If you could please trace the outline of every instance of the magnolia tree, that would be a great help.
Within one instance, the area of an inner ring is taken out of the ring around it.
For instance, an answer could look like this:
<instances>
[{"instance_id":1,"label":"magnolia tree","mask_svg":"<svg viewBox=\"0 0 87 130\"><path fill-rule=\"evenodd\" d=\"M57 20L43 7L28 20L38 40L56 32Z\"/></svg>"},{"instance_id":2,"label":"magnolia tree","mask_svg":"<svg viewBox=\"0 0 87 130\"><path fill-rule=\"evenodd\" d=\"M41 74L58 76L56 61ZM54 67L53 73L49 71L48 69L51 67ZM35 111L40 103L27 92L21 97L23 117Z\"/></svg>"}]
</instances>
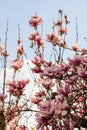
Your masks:
<instances>
[{"instance_id":1,"label":"magnolia tree","mask_svg":"<svg viewBox=\"0 0 87 130\"><path fill-rule=\"evenodd\" d=\"M87 53L87 49L80 49L78 45L78 28L76 27L77 36L76 39L76 43L69 48L67 44L66 37L68 33L68 29L67 27L70 22L68 19L67 15L64 15L62 10L59 10L58 13L59 17L57 21L53 23L52 29L51 33L46 35L46 41L44 40L42 35L39 30L39 26L43 24L43 19L36 14L28 21L29 25L34 28L34 32L32 32L28 38L31 43L30 47L35 53L35 57L31 61L34 66L30 66L27 62L27 66L31 68L29 72L33 74L33 83L30 79L30 77L23 78L18 76L22 70L25 61L26 55L23 43L20 37L20 27L19 30L19 35L18 44L16 49L17 55L16 59L11 61L10 64L12 71L12 75L11 73L10 77L8 81L7 68L7 58L9 55L7 49L7 36L8 26L6 33L5 45L0 44L0 50L1 58L3 62L3 84L1 88L0 97L0 130L35 130L33 129L40 130L72 130L76 129L80 130L84 129L85 130L87 129L87 56L86 58ZM52 48L50 59L49 62L45 57L45 42L49 42L49 47ZM32 115L36 123L35 129L34 127L29 128L29 124L21 123L22 120L29 122L28 121ZM73 58L67 57L67 60L64 59L64 53L68 50L74 52ZM32 85L36 85L37 90L33 87L36 93L32 94L28 92L30 87L31 87L30 82ZM34 117L33 115L34 112Z\"/></svg>"}]
</instances>

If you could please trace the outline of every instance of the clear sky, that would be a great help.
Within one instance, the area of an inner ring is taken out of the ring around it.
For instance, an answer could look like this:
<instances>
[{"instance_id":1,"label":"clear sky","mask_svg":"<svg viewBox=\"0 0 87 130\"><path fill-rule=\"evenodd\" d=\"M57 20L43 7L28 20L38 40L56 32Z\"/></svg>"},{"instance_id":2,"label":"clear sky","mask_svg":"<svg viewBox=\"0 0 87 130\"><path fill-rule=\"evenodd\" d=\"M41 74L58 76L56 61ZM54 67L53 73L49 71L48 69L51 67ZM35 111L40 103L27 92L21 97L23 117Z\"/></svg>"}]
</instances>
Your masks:
<instances>
[{"instance_id":1,"label":"clear sky","mask_svg":"<svg viewBox=\"0 0 87 130\"><path fill-rule=\"evenodd\" d=\"M75 26L76 21L75 20L77 16L78 20L78 24L79 38L79 42L80 46L87 46L83 38L87 36L87 0L0 0L0 36L2 40L2 42L4 42L5 36L6 24L7 18L9 19L9 23L8 40L8 44L9 50L11 54L11 58L14 57L15 50L16 44L17 46L18 30L18 24L20 24L21 32L21 37L23 38L24 42L24 44L27 49L28 50L30 43L28 40L28 37L30 33L32 30L28 25L28 21L31 17L33 15L37 12L43 19L44 20L43 29L44 35L45 33L49 33L53 30L51 30L52 24L52 19L57 20L58 15L58 11L59 9L63 9L65 14L67 14L70 19L71 22L69 26L70 32L69 41L69 45L70 45L75 42L76 33L75 32L76 24ZM33 53L29 48L29 57L30 59Z\"/></svg>"}]
</instances>

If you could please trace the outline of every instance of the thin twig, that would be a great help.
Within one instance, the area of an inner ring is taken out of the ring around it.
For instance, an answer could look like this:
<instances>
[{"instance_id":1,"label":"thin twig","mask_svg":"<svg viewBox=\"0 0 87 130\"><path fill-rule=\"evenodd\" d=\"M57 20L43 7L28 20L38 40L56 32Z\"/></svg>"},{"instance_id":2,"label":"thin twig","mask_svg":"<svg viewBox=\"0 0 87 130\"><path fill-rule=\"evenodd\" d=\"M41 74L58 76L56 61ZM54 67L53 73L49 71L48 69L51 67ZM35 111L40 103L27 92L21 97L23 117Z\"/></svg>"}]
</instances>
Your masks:
<instances>
[{"instance_id":1,"label":"thin twig","mask_svg":"<svg viewBox=\"0 0 87 130\"><path fill-rule=\"evenodd\" d=\"M8 57L4 56L4 61L3 59L4 65L4 73L3 86L3 94L5 94L5 86L6 76L6 72L7 62L7 58ZM7 46L8 34L8 18L7 20L6 28L5 37L5 53L7 50Z\"/></svg>"}]
</instances>

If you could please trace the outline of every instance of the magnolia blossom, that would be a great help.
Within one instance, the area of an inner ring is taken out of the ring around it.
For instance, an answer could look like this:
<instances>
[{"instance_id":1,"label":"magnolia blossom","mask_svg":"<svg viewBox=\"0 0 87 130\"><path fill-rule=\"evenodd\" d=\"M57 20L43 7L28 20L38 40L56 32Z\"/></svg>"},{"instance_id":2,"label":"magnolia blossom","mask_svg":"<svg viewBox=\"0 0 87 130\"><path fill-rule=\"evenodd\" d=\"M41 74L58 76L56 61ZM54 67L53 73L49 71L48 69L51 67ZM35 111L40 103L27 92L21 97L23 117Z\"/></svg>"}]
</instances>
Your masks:
<instances>
[{"instance_id":1,"label":"magnolia blossom","mask_svg":"<svg viewBox=\"0 0 87 130\"><path fill-rule=\"evenodd\" d=\"M23 40L22 39L18 39L17 43L18 41L18 45L19 44L23 42Z\"/></svg>"},{"instance_id":2,"label":"magnolia blossom","mask_svg":"<svg viewBox=\"0 0 87 130\"><path fill-rule=\"evenodd\" d=\"M35 15L31 17L31 19L27 22L29 22L29 26L30 25L36 28L36 27L42 23L43 21L41 17L39 17L36 13Z\"/></svg>"},{"instance_id":3,"label":"magnolia blossom","mask_svg":"<svg viewBox=\"0 0 87 130\"><path fill-rule=\"evenodd\" d=\"M53 33L45 35L47 36L47 40L48 42L52 42L54 46L55 45L57 44L55 43L59 43L61 41L61 37L57 35L57 34L53 32Z\"/></svg>"},{"instance_id":4,"label":"magnolia blossom","mask_svg":"<svg viewBox=\"0 0 87 130\"><path fill-rule=\"evenodd\" d=\"M24 79L20 80L16 80L8 82L6 84L9 91L9 92L15 96L19 96L23 94L23 91L25 87L29 82L29 79L23 80Z\"/></svg>"},{"instance_id":5,"label":"magnolia blossom","mask_svg":"<svg viewBox=\"0 0 87 130\"><path fill-rule=\"evenodd\" d=\"M17 126L18 119L14 118L16 119L11 120L9 123L9 130L27 130L27 127L24 125Z\"/></svg>"},{"instance_id":6,"label":"magnolia blossom","mask_svg":"<svg viewBox=\"0 0 87 130\"><path fill-rule=\"evenodd\" d=\"M87 49L81 49L81 54L83 55L87 54Z\"/></svg>"},{"instance_id":7,"label":"magnolia blossom","mask_svg":"<svg viewBox=\"0 0 87 130\"><path fill-rule=\"evenodd\" d=\"M74 51L78 51L79 49L79 48L78 44L74 44L73 43L72 48Z\"/></svg>"},{"instance_id":8,"label":"magnolia blossom","mask_svg":"<svg viewBox=\"0 0 87 130\"><path fill-rule=\"evenodd\" d=\"M40 104L38 103L42 100L40 98L39 102L37 98L36 100L36 97L32 97L31 100L31 102L35 104Z\"/></svg>"},{"instance_id":9,"label":"magnolia blossom","mask_svg":"<svg viewBox=\"0 0 87 130\"><path fill-rule=\"evenodd\" d=\"M39 33L38 32L34 32L33 34L32 32L28 38L30 40L36 41L35 40L37 35L38 37L39 35Z\"/></svg>"},{"instance_id":10,"label":"magnolia blossom","mask_svg":"<svg viewBox=\"0 0 87 130\"><path fill-rule=\"evenodd\" d=\"M34 44L37 44L38 46L39 47L44 45L44 40L43 39L38 32L34 32L36 33L31 33L29 37L27 38L30 40L32 40L32 46L31 44L32 48Z\"/></svg>"},{"instance_id":11,"label":"magnolia blossom","mask_svg":"<svg viewBox=\"0 0 87 130\"><path fill-rule=\"evenodd\" d=\"M22 44L18 44L18 46L16 48L18 54L23 54L25 50L23 45Z\"/></svg>"},{"instance_id":12,"label":"magnolia blossom","mask_svg":"<svg viewBox=\"0 0 87 130\"><path fill-rule=\"evenodd\" d=\"M0 44L0 55L4 56L8 56L9 55L7 51L8 50L6 50L4 45Z\"/></svg>"},{"instance_id":13,"label":"magnolia blossom","mask_svg":"<svg viewBox=\"0 0 87 130\"><path fill-rule=\"evenodd\" d=\"M2 112L3 108L3 103L5 99L7 96L5 94L1 93L0 94L0 109Z\"/></svg>"},{"instance_id":14,"label":"magnolia blossom","mask_svg":"<svg viewBox=\"0 0 87 130\"><path fill-rule=\"evenodd\" d=\"M32 63L36 65L36 66L40 66L44 64L45 62L44 58L42 54L37 55L39 56L35 56L33 60L32 59Z\"/></svg>"},{"instance_id":15,"label":"magnolia blossom","mask_svg":"<svg viewBox=\"0 0 87 130\"><path fill-rule=\"evenodd\" d=\"M40 77L38 81L39 83L45 91L46 95L46 98L43 94L41 97L36 94L35 98L32 99L32 103L37 104L39 109L39 113L36 114L36 118L38 123L37 128L37 130L39 130L47 128L47 127L53 129L58 130L56 129L61 129L61 128L65 130L64 126L66 126L66 129L74 130L74 126L77 125L78 128L78 122L83 115L85 119L84 112L85 114L85 107L87 107L86 102L87 84L86 85L87 73L87 58L82 55L77 55L73 58L68 58L68 64L63 63L53 64L47 65L45 66L46 61L44 60L43 64L40 64L40 58L36 63L36 59L34 62L37 68L43 68L42 71L38 71L38 73ZM57 89L53 91L51 91L51 85L55 86L57 85ZM55 81L55 84L56 85L53 85L54 82L51 81ZM84 91L84 95L83 97L83 93ZM79 125L83 125L82 123Z\"/></svg>"},{"instance_id":16,"label":"magnolia blossom","mask_svg":"<svg viewBox=\"0 0 87 130\"><path fill-rule=\"evenodd\" d=\"M64 84L62 87L62 84L58 91L58 94L62 94L65 98L66 95L66 97L70 94L71 90L70 86L68 85L65 86Z\"/></svg>"},{"instance_id":17,"label":"magnolia blossom","mask_svg":"<svg viewBox=\"0 0 87 130\"><path fill-rule=\"evenodd\" d=\"M60 42L59 45L60 46L64 48L67 46L67 45L66 41L62 41L64 42Z\"/></svg>"},{"instance_id":18,"label":"magnolia blossom","mask_svg":"<svg viewBox=\"0 0 87 130\"><path fill-rule=\"evenodd\" d=\"M59 34L66 34L68 30L65 28L61 28L57 31L61 33Z\"/></svg>"},{"instance_id":19,"label":"magnolia blossom","mask_svg":"<svg viewBox=\"0 0 87 130\"><path fill-rule=\"evenodd\" d=\"M9 121L9 124L12 120L16 119L14 120L17 121L20 115L20 113L23 107L23 105L18 103L19 104L13 105L10 107L8 109L5 114L6 114L6 119L8 123Z\"/></svg>"},{"instance_id":20,"label":"magnolia blossom","mask_svg":"<svg viewBox=\"0 0 87 130\"><path fill-rule=\"evenodd\" d=\"M53 27L58 26L62 26L60 25L64 22L60 20L57 20L57 21L54 25Z\"/></svg>"},{"instance_id":21,"label":"magnolia blossom","mask_svg":"<svg viewBox=\"0 0 87 130\"><path fill-rule=\"evenodd\" d=\"M43 97L47 95L46 94L45 91L40 91L36 93L34 97L31 98L31 102L35 104L41 104L43 100Z\"/></svg>"},{"instance_id":22,"label":"magnolia blossom","mask_svg":"<svg viewBox=\"0 0 87 130\"><path fill-rule=\"evenodd\" d=\"M20 69L23 65L24 64L24 60L22 59L16 59L10 62L10 66L16 70Z\"/></svg>"},{"instance_id":23,"label":"magnolia blossom","mask_svg":"<svg viewBox=\"0 0 87 130\"><path fill-rule=\"evenodd\" d=\"M15 119L14 119L10 121L9 124L9 130L14 130L18 127L17 126Z\"/></svg>"},{"instance_id":24,"label":"magnolia blossom","mask_svg":"<svg viewBox=\"0 0 87 130\"><path fill-rule=\"evenodd\" d=\"M0 93L0 101L2 101L3 102L6 97L7 96L2 93Z\"/></svg>"},{"instance_id":25,"label":"magnolia blossom","mask_svg":"<svg viewBox=\"0 0 87 130\"><path fill-rule=\"evenodd\" d=\"M69 66L65 64L60 64L58 65L54 64L49 67L45 67L42 74L44 76L48 76L46 77L53 78L54 79L55 77L55 79L58 78L62 77L65 73L66 72L69 70L70 66Z\"/></svg>"},{"instance_id":26,"label":"magnolia blossom","mask_svg":"<svg viewBox=\"0 0 87 130\"><path fill-rule=\"evenodd\" d=\"M66 109L67 105L65 102L62 103L56 100L52 100L50 101L48 100L46 101L41 104L40 104L39 108L40 112L39 111L36 115L38 123L37 128L37 130L43 129L44 130L47 125L49 127L50 125L52 129L57 128L59 127L58 122L59 122L58 117L59 116L62 114L62 116L65 116L67 113ZM56 125L55 123L56 120Z\"/></svg>"},{"instance_id":27,"label":"magnolia blossom","mask_svg":"<svg viewBox=\"0 0 87 130\"><path fill-rule=\"evenodd\" d=\"M39 66L34 66L36 67L31 68L32 72L37 73L37 74L43 71L42 70Z\"/></svg>"},{"instance_id":28,"label":"magnolia blossom","mask_svg":"<svg viewBox=\"0 0 87 130\"><path fill-rule=\"evenodd\" d=\"M41 78L40 80L39 78L39 82L42 86L43 84L43 88L44 87L47 89L52 89L53 88L55 84L52 79L48 78Z\"/></svg>"},{"instance_id":29,"label":"magnolia blossom","mask_svg":"<svg viewBox=\"0 0 87 130\"><path fill-rule=\"evenodd\" d=\"M39 37L41 36L36 36L35 40L36 42L39 46L43 46L44 45L44 41L43 38Z\"/></svg>"},{"instance_id":30,"label":"magnolia blossom","mask_svg":"<svg viewBox=\"0 0 87 130\"><path fill-rule=\"evenodd\" d=\"M27 130L26 126L22 125L21 125L18 130Z\"/></svg>"}]
</instances>

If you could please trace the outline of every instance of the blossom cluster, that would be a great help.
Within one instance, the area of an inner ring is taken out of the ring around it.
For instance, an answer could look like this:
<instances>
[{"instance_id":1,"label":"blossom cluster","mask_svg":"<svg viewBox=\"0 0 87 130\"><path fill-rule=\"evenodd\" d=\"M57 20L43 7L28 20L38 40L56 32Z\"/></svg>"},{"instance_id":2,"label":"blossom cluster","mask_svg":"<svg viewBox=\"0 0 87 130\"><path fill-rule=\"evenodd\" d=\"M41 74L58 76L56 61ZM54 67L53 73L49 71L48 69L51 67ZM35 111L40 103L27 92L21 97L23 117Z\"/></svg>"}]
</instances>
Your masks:
<instances>
[{"instance_id":1,"label":"blossom cluster","mask_svg":"<svg viewBox=\"0 0 87 130\"><path fill-rule=\"evenodd\" d=\"M38 123L37 128L37 130L74 130L74 128L78 128L78 129L82 127L87 128L86 122L87 112L87 61L87 56L86 58L87 50L85 49L80 49L78 45L78 43L73 44L71 48L69 48L65 39L68 31L67 26L70 22L65 14L63 21L63 11L59 10L60 19L56 22L54 24L52 28L54 29L55 27L58 29L57 34L54 30L51 34L46 34L47 39L46 40L51 43L55 52L54 54L55 62L50 62L46 61L40 47L37 55L32 61L32 62L35 66L31 69L36 75L38 75L38 82L41 89L32 99L32 103L37 104L38 109L39 111L36 115L36 119ZM75 54L73 58L67 58L67 62L66 64L63 60L63 56L64 50L68 49L75 52ZM37 23L36 27L37 32L36 32L29 36L29 40L33 40L34 42L32 45L35 43L35 40L38 34L38 23ZM56 48L57 47L60 49L56 50ZM33 24L33 20L32 18L32 22Z\"/></svg>"},{"instance_id":2,"label":"blossom cluster","mask_svg":"<svg viewBox=\"0 0 87 130\"><path fill-rule=\"evenodd\" d=\"M21 71L24 64L24 59L26 55L24 46L23 45L23 41L20 37L20 33L19 34L19 38L17 42L16 53L17 51L17 57L10 62L10 66L13 71L12 79L9 81L6 80L6 62L8 54L6 46L0 45L0 55L4 57L4 79L2 93L0 93L0 112L4 117L9 127L9 130L28 130L28 126L24 124L20 124L20 120L24 117L24 121L28 119L32 116L32 112L36 113L35 115L35 119L37 123L36 130L73 130L76 128L79 130L82 128L87 129L87 49L80 49L78 45L78 40L69 48L66 39L68 32L68 26L70 22L67 15L63 15L63 10L59 10L58 15L59 17L57 21L53 23L52 30L51 34L46 34L46 41L44 40L42 35L39 31L39 26L43 24L43 20L37 13L31 17L31 18L28 22L29 25L34 28L34 32L30 33L28 39L30 42L30 47L35 51L35 57L30 61L34 64L31 68L28 63L27 66L30 67L34 79L34 84L36 83L38 89L35 94L31 94L27 97L24 93L25 88L29 85L30 81L29 77L23 79L21 76L19 80L18 75ZM45 57L44 51L45 47L45 42L52 47L52 50L50 58L51 60L48 61ZM65 63L64 57L64 53L67 49L70 51L74 52L74 56L72 58L68 57ZM33 110L31 106L36 106L37 110ZM33 130L36 128L32 127L30 128ZM51 59L52 55L54 59ZM19 27L19 33L20 29ZM32 87L35 88L35 86ZM7 90L7 95L6 93Z\"/></svg>"},{"instance_id":3,"label":"blossom cluster","mask_svg":"<svg viewBox=\"0 0 87 130\"><path fill-rule=\"evenodd\" d=\"M23 94L23 91L25 87L29 82L29 79L25 80L18 80L14 81L16 80L8 82L6 84L8 88L8 91L15 96L19 96Z\"/></svg>"}]
</instances>

